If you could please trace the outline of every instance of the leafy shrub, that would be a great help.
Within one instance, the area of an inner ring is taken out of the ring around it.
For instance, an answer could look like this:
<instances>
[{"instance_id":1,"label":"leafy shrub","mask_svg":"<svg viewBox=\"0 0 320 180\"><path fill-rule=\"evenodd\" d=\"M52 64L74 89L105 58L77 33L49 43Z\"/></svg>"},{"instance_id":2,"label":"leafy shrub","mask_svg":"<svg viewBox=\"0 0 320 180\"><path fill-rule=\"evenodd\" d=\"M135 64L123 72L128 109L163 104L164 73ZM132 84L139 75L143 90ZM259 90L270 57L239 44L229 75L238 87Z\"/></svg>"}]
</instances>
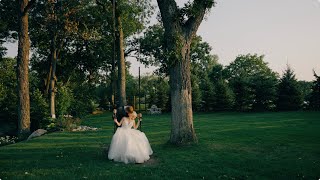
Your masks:
<instances>
[{"instance_id":1,"label":"leafy shrub","mask_svg":"<svg viewBox=\"0 0 320 180\"><path fill-rule=\"evenodd\" d=\"M56 119L51 119L51 121L49 125L47 126L47 130L50 131L56 131L63 130L70 131L75 128L81 124L81 120L82 119L78 118L69 117L60 116Z\"/></svg>"},{"instance_id":2,"label":"leafy shrub","mask_svg":"<svg viewBox=\"0 0 320 180\"><path fill-rule=\"evenodd\" d=\"M71 89L67 86L59 86L59 87L56 98L56 109L58 116L67 115L65 114L70 114L70 109L73 99L73 93Z\"/></svg>"},{"instance_id":3,"label":"leafy shrub","mask_svg":"<svg viewBox=\"0 0 320 180\"><path fill-rule=\"evenodd\" d=\"M90 109L90 104L87 102L86 102L79 100L74 100L72 103L72 105L70 109L71 109L71 115L74 117L79 117L79 118L83 117L89 113L91 108Z\"/></svg>"},{"instance_id":4,"label":"leafy shrub","mask_svg":"<svg viewBox=\"0 0 320 180\"><path fill-rule=\"evenodd\" d=\"M13 131L17 126L17 121L18 117L17 112L17 105L18 101L17 90L17 81L15 68L16 60L11 58L3 58L0 62L0 121L11 125Z\"/></svg>"},{"instance_id":5,"label":"leafy shrub","mask_svg":"<svg viewBox=\"0 0 320 180\"><path fill-rule=\"evenodd\" d=\"M73 93L74 97L72 100L70 108L70 112L73 117L77 117L81 118L88 114L93 112L97 107L96 102L95 104L97 97L96 99L94 88L90 86L87 84L82 84L82 85L75 87Z\"/></svg>"},{"instance_id":6,"label":"leafy shrub","mask_svg":"<svg viewBox=\"0 0 320 180\"><path fill-rule=\"evenodd\" d=\"M49 107L48 103L39 89L36 89L34 92L30 93L31 103L30 111L31 119L31 129L32 131L36 130L40 128L44 128L50 123L49 118Z\"/></svg>"}]
</instances>

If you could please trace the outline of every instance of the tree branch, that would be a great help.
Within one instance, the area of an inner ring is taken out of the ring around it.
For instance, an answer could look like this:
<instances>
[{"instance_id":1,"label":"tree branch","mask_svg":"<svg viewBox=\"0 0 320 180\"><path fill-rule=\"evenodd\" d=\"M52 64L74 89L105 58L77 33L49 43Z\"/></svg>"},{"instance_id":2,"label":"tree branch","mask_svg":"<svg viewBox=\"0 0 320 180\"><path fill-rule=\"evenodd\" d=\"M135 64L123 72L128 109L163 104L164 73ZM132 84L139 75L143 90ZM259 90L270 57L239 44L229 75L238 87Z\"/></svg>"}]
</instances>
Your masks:
<instances>
[{"instance_id":1,"label":"tree branch","mask_svg":"<svg viewBox=\"0 0 320 180\"><path fill-rule=\"evenodd\" d=\"M160 11L164 27L165 26L171 26L175 25L171 22L173 22L179 21L179 11L176 3L175 0L157 0L157 1ZM171 27L165 27L165 29L171 29ZM174 20L175 19L177 20Z\"/></svg>"},{"instance_id":2,"label":"tree branch","mask_svg":"<svg viewBox=\"0 0 320 180\"><path fill-rule=\"evenodd\" d=\"M194 14L191 14L189 18L185 23L183 26L185 32L188 39L192 38L196 33L202 21L207 10L214 6L215 2L214 0L194 0L190 10L188 10Z\"/></svg>"},{"instance_id":3,"label":"tree branch","mask_svg":"<svg viewBox=\"0 0 320 180\"><path fill-rule=\"evenodd\" d=\"M29 1L27 5L24 9L23 15L25 15L35 3L36 1L37 0L32 0L30 1Z\"/></svg>"}]
</instances>

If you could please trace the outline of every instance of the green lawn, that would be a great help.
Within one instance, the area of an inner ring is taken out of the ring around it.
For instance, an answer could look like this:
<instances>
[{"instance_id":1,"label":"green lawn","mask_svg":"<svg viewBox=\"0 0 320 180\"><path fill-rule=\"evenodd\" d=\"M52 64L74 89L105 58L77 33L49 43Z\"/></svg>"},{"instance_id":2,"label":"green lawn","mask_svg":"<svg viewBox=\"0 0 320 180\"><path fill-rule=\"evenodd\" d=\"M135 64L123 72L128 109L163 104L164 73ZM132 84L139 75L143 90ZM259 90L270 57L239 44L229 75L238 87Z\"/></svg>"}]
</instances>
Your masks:
<instances>
[{"instance_id":1,"label":"green lawn","mask_svg":"<svg viewBox=\"0 0 320 180\"><path fill-rule=\"evenodd\" d=\"M154 152L151 160L144 164L125 164L109 161L103 147L110 143L113 132L111 114L89 116L82 124L100 128L101 130L94 132L56 132L25 142L0 147L0 179L139 179L260 179L311 179L316 180L320 178L320 112L289 112L287 113L226 113L194 114L194 123L199 140L199 144L185 147L174 147L167 144L170 131L170 115L144 115L143 130L149 139Z\"/></svg>"}]
</instances>

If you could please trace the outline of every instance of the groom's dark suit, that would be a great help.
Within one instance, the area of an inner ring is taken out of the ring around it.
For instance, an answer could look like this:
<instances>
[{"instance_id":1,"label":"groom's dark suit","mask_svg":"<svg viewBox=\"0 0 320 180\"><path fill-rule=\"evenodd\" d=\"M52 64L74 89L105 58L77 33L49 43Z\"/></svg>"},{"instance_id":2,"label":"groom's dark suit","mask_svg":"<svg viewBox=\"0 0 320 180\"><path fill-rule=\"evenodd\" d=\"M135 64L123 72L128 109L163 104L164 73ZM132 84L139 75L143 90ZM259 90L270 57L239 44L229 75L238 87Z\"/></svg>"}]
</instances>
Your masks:
<instances>
[{"instance_id":1,"label":"groom's dark suit","mask_svg":"<svg viewBox=\"0 0 320 180\"><path fill-rule=\"evenodd\" d=\"M125 110L125 106L121 106L117 108L117 112L116 117L117 120L120 124L120 122L123 117L127 117L128 116ZM114 133L119 126L115 123L114 124Z\"/></svg>"}]
</instances>

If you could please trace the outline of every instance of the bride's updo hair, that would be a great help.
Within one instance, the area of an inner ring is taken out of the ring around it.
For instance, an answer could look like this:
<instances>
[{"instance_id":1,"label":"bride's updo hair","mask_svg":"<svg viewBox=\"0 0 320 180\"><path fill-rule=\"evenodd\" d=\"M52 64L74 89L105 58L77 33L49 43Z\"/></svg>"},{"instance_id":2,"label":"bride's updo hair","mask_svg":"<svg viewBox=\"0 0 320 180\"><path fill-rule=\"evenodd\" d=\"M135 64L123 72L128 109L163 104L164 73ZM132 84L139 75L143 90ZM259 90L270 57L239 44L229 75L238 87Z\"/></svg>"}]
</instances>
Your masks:
<instances>
[{"instance_id":1,"label":"bride's updo hair","mask_svg":"<svg viewBox=\"0 0 320 180\"><path fill-rule=\"evenodd\" d=\"M134 111L133 107L131 106L127 106L125 109L125 111L129 114L133 113Z\"/></svg>"}]
</instances>

